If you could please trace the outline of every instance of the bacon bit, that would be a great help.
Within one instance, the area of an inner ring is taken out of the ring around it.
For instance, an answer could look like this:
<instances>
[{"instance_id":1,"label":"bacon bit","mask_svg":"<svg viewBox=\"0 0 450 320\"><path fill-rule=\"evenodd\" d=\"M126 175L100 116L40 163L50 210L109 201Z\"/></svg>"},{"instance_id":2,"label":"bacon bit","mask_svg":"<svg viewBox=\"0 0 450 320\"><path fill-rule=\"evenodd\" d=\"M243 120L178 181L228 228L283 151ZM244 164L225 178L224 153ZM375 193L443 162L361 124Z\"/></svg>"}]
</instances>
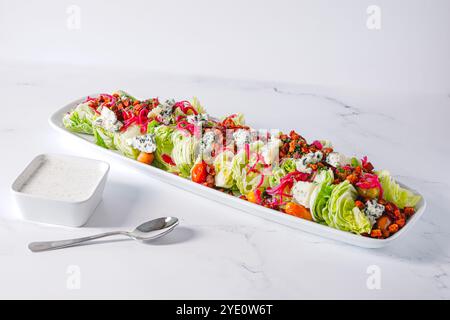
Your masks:
<instances>
[{"instance_id":1,"label":"bacon bit","mask_svg":"<svg viewBox=\"0 0 450 320\"><path fill-rule=\"evenodd\" d=\"M368 160L367 156L365 156L361 159L361 163L363 168L364 169L368 172L372 172L374 168L373 166Z\"/></svg>"},{"instance_id":2,"label":"bacon bit","mask_svg":"<svg viewBox=\"0 0 450 320\"><path fill-rule=\"evenodd\" d=\"M380 229L373 229L370 234L371 237L374 238L380 238L382 237L382 233Z\"/></svg>"},{"instance_id":3,"label":"bacon bit","mask_svg":"<svg viewBox=\"0 0 450 320\"><path fill-rule=\"evenodd\" d=\"M415 212L415 208L413 207L405 207L404 209L404 213L409 217L413 215Z\"/></svg>"},{"instance_id":4,"label":"bacon bit","mask_svg":"<svg viewBox=\"0 0 450 320\"><path fill-rule=\"evenodd\" d=\"M363 167L366 171L370 173L371 172L374 170L374 166L369 162L367 164L363 165Z\"/></svg>"},{"instance_id":5,"label":"bacon bit","mask_svg":"<svg viewBox=\"0 0 450 320\"><path fill-rule=\"evenodd\" d=\"M358 177L354 174L351 174L347 176L346 179L347 180L352 184L354 184L358 181Z\"/></svg>"},{"instance_id":6,"label":"bacon bit","mask_svg":"<svg viewBox=\"0 0 450 320\"><path fill-rule=\"evenodd\" d=\"M401 217L401 214L399 209L395 209L397 210L394 210L394 215L397 219Z\"/></svg>"},{"instance_id":7,"label":"bacon bit","mask_svg":"<svg viewBox=\"0 0 450 320\"><path fill-rule=\"evenodd\" d=\"M393 212L398 208L392 203L390 202L386 204L385 209L388 212L394 213Z\"/></svg>"},{"instance_id":8,"label":"bacon bit","mask_svg":"<svg viewBox=\"0 0 450 320\"><path fill-rule=\"evenodd\" d=\"M333 152L333 148L324 148L323 147L322 152L327 155L328 154L332 152Z\"/></svg>"},{"instance_id":9,"label":"bacon bit","mask_svg":"<svg viewBox=\"0 0 450 320\"><path fill-rule=\"evenodd\" d=\"M315 172L317 170L318 166L317 164L310 164L310 166L309 164L310 168L314 170Z\"/></svg>"},{"instance_id":10,"label":"bacon bit","mask_svg":"<svg viewBox=\"0 0 450 320\"><path fill-rule=\"evenodd\" d=\"M365 207L364 203L358 200L355 201L355 206L359 208L359 209L363 209Z\"/></svg>"},{"instance_id":11,"label":"bacon bit","mask_svg":"<svg viewBox=\"0 0 450 320\"><path fill-rule=\"evenodd\" d=\"M391 224L388 228L388 231L392 234L397 232L399 229L399 228L398 224L394 223L395 224Z\"/></svg>"},{"instance_id":12,"label":"bacon bit","mask_svg":"<svg viewBox=\"0 0 450 320\"><path fill-rule=\"evenodd\" d=\"M289 135L290 135L291 139L297 140L302 139L302 137L294 131L292 130Z\"/></svg>"},{"instance_id":13,"label":"bacon bit","mask_svg":"<svg viewBox=\"0 0 450 320\"><path fill-rule=\"evenodd\" d=\"M302 147L301 149L302 153L306 154L307 152L308 154L309 150L307 147Z\"/></svg>"},{"instance_id":14,"label":"bacon bit","mask_svg":"<svg viewBox=\"0 0 450 320\"><path fill-rule=\"evenodd\" d=\"M292 140L289 144L289 152L294 152L297 142L297 140Z\"/></svg>"},{"instance_id":15,"label":"bacon bit","mask_svg":"<svg viewBox=\"0 0 450 320\"><path fill-rule=\"evenodd\" d=\"M399 220L398 218L395 222L395 224L397 224L401 229L405 224L406 223L405 219L401 218Z\"/></svg>"}]
</instances>

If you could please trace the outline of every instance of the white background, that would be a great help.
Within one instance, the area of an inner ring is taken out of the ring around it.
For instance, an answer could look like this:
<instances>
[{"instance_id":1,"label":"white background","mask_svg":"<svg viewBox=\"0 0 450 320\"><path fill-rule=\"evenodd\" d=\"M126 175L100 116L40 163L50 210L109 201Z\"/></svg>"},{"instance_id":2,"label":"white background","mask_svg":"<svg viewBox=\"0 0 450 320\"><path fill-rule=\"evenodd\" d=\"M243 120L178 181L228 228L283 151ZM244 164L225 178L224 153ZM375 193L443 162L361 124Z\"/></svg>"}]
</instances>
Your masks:
<instances>
[{"instance_id":1,"label":"white background","mask_svg":"<svg viewBox=\"0 0 450 320\"><path fill-rule=\"evenodd\" d=\"M200 0L183 1L163 0L62 1L40 0L0 0L0 58L22 61L37 61L114 66L132 70L136 68L169 72L227 77L286 81L296 83L421 92L450 91L450 46L449 42L450 24L450 0L342 0L338 1L326 0L307 1L297 0L243 0L214 1ZM371 4L381 7L381 30L369 30L366 26L368 15L366 11ZM65 12L73 4L81 9L81 29L72 30L67 28L69 14Z\"/></svg>"}]
</instances>

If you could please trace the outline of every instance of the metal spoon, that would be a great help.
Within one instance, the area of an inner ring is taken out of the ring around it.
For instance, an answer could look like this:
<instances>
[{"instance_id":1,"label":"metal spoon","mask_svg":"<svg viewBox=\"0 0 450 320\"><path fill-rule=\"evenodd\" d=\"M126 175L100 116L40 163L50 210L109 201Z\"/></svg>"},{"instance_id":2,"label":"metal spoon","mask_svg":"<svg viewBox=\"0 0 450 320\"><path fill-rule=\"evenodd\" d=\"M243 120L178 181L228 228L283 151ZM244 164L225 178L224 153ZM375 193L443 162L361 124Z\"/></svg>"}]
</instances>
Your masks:
<instances>
[{"instance_id":1,"label":"metal spoon","mask_svg":"<svg viewBox=\"0 0 450 320\"><path fill-rule=\"evenodd\" d=\"M134 230L130 232L126 231L113 231L87 237L57 241L37 242L29 243L28 248L33 252L39 252L69 247L88 241L105 237L116 235L124 235L136 240L144 241L158 238L164 236L175 228L179 222L176 217L163 217L148 221L140 225Z\"/></svg>"}]
</instances>

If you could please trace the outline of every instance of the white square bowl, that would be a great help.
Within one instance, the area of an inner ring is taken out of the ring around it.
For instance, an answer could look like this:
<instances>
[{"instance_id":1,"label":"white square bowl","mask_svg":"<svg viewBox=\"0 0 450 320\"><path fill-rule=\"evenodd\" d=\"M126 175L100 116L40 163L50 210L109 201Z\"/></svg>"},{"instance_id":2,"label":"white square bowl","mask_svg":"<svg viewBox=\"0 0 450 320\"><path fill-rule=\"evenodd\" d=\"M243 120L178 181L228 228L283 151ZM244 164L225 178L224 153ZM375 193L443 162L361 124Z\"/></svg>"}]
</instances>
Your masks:
<instances>
[{"instance_id":1,"label":"white square bowl","mask_svg":"<svg viewBox=\"0 0 450 320\"><path fill-rule=\"evenodd\" d=\"M91 216L100 202L101 201L109 170L109 164L105 162L96 160L65 155L53 154L41 154L34 158L24 170L16 179L11 186L11 191L14 197L24 219L44 223L74 227L79 227L85 224ZM88 166L92 169L98 170L98 177L94 182L94 188L87 198L72 200L59 199L46 196L27 193L22 191L24 185L42 165L47 159L56 159L64 161L76 162L77 165Z\"/></svg>"}]
</instances>

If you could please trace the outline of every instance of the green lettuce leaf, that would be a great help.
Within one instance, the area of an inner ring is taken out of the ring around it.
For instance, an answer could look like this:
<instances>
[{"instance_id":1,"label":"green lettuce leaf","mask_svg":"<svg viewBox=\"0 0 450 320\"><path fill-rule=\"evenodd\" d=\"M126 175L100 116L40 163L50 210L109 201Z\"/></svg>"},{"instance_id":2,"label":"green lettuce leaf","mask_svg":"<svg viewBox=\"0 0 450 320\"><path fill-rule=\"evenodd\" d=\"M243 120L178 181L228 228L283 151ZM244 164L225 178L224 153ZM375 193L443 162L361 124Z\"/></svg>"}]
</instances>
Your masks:
<instances>
[{"instance_id":1,"label":"green lettuce leaf","mask_svg":"<svg viewBox=\"0 0 450 320\"><path fill-rule=\"evenodd\" d=\"M113 141L114 145L120 153L121 153L125 156L136 160L140 152L136 149L132 147L128 144L128 140L137 136L141 135L140 126L136 125L131 125L133 126L128 127L125 132L120 132L114 133L114 137Z\"/></svg>"},{"instance_id":2,"label":"green lettuce leaf","mask_svg":"<svg viewBox=\"0 0 450 320\"><path fill-rule=\"evenodd\" d=\"M268 179L269 185L272 189L280 184L280 179L286 175L287 174L285 170L283 168L279 167L274 167L271 174Z\"/></svg>"},{"instance_id":3,"label":"green lettuce leaf","mask_svg":"<svg viewBox=\"0 0 450 320\"><path fill-rule=\"evenodd\" d=\"M199 114L206 113L206 111L204 107L201 104L198 98L197 97L193 97L192 102L191 104L194 108Z\"/></svg>"},{"instance_id":4,"label":"green lettuce leaf","mask_svg":"<svg viewBox=\"0 0 450 320\"><path fill-rule=\"evenodd\" d=\"M171 172L177 172L177 168L165 161L164 156L172 157L172 152L174 145L172 140L172 136L174 131L170 126L163 125L157 126L149 127L149 133L155 133L155 139L157 147L156 151L154 155L155 156L154 165L164 170Z\"/></svg>"},{"instance_id":5,"label":"green lettuce leaf","mask_svg":"<svg viewBox=\"0 0 450 320\"><path fill-rule=\"evenodd\" d=\"M285 173L290 173L294 171L296 171L296 166L295 159L291 158L287 158L283 160L281 164L281 168L282 168L287 172Z\"/></svg>"},{"instance_id":6,"label":"green lettuce leaf","mask_svg":"<svg viewBox=\"0 0 450 320\"><path fill-rule=\"evenodd\" d=\"M196 150L198 150L199 141L192 136L188 136L184 135L182 131L175 131L172 136L173 147L172 154L172 158L175 163L181 177L189 178L191 174L191 170L195 163Z\"/></svg>"},{"instance_id":7,"label":"green lettuce leaf","mask_svg":"<svg viewBox=\"0 0 450 320\"><path fill-rule=\"evenodd\" d=\"M93 128L94 138L94 142L98 145L108 149L116 150L117 149L114 143L114 138L116 133L107 130L103 128L98 126L94 126Z\"/></svg>"},{"instance_id":8,"label":"green lettuce leaf","mask_svg":"<svg viewBox=\"0 0 450 320\"><path fill-rule=\"evenodd\" d=\"M333 171L331 169L322 171L317 175L314 181L316 183L318 183L318 186L313 192L310 199L310 209L313 219L317 222L321 223L325 223L330 220L328 213L328 202L331 196L333 189L332 183L334 179Z\"/></svg>"},{"instance_id":9,"label":"green lettuce leaf","mask_svg":"<svg viewBox=\"0 0 450 320\"><path fill-rule=\"evenodd\" d=\"M92 123L96 115L95 111L90 107L89 107L88 103L80 103L74 110L67 114L63 118L63 125L68 129L74 132L81 133L89 134L93 135L93 127Z\"/></svg>"},{"instance_id":10,"label":"green lettuce leaf","mask_svg":"<svg viewBox=\"0 0 450 320\"><path fill-rule=\"evenodd\" d=\"M232 188L234 185L233 173L232 168L232 161L234 157L234 153L228 150L225 151L218 154L213 163L215 168L216 175L215 176L215 184L217 187L228 188Z\"/></svg>"},{"instance_id":11,"label":"green lettuce leaf","mask_svg":"<svg viewBox=\"0 0 450 320\"><path fill-rule=\"evenodd\" d=\"M261 179L263 179L262 187L268 187L269 183L269 176L265 174L263 178L259 172L263 172L263 163L256 163L255 168L257 172L253 171L249 172L248 168L253 167L257 160L256 153L261 151L261 150L264 145L263 141L257 141L252 143L251 143L249 147L250 151L250 159L248 159L246 154L245 149L240 150L234 157L232 161L232 170L233 178L236 184L237 188L242 195L245 195L250 192L255 190L257 186L261 183Z\"/></svg>"},{"instance_id":12,"label":"green lettuce leaf","mask_svg":"<svg viewBox=\"0 0 450 320\"><path fill-rule=\"evenodd\" d=\"M327 205L328 209L328 216L324 219L329 226L340 230L352 232L358 234L371 232L371 225L370 221L366 216L359 208L355 206L355 200L357 196L357 191L349 181L345 180L345 181L334 187L332 191Z\"/></svg>"},{"instance_id":13,"label":"green lettuce leaf","mask_svg":"<svg viewBox=\"0 0 450 320\"><path fill-rule=\"evenodd\" d=\"M410 191L402 187L393 179L388 171L384 170L376 173L378 175L383 191L383 195L384 199L395 204L398 207L403 209L405 207L415 207L421 199L421 195L417 195Z\"/></svg>"}]
</instances>

